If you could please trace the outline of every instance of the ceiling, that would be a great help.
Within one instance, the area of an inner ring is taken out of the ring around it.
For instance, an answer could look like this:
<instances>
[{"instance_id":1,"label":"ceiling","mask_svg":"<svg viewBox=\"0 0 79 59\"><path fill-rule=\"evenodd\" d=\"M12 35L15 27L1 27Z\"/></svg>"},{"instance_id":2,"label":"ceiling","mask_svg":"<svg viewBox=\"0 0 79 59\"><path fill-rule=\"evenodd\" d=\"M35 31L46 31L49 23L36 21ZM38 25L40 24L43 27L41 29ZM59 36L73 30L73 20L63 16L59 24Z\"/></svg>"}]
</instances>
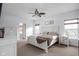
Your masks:
<instances>
[{"instance_id":1,"label":"ceiling","mask_svg":"<svg viewBox=\"0 0 79 59\"><path fill-rule=\"evenodd\" d=\"M35 7L36 8L40 10L38 11L46 12L46 14L54 15L67 12L74 10L79 9L79 4L75 3L4 3L3 6L3 11L1 12L6 13L8 13L22 17L26 17L25 16L30 14L27 13L31 12L34 12Z\"/></svg>"}]
</instances>

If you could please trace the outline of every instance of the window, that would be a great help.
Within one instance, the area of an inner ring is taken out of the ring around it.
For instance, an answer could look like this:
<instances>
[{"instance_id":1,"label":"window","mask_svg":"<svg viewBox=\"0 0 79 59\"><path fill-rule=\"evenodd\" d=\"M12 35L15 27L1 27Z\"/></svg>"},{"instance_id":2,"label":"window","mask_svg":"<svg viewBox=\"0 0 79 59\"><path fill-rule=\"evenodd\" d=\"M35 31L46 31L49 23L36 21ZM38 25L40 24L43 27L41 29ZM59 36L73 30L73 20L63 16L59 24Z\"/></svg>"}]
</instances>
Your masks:
<instances>
[{"instance_id":1,"label":"window","mask_svg":"<svg viewBox=\"0 0 79 59\"><path fill-rule=\"evenodd\" d=\"M77 39L78 37L78 27L79 21L78 23L78 18L73 19L65 20L64 19L64 23L65 35L66 35L71 39Z\"/></svg>"},{"instance_id":2,"label":"window","mask_svg":"<svg viewBox=\"0 0 79 59\"><path fill-rule=\"evenodd\" d=\"M34 28L31 27L27 28L26 32L26 36L30 36L33 35L33 29Z\"/></svg>"},{"instance_id":3,"label":"window","mask_svg":"<svg viewBox=\"0 0 79 59\"><path fill-rule=\"evenodd\" d=\"M39 24L35 24L35 33L37 36L40 32L40 28Z\"/></svg>"}]
</instances>

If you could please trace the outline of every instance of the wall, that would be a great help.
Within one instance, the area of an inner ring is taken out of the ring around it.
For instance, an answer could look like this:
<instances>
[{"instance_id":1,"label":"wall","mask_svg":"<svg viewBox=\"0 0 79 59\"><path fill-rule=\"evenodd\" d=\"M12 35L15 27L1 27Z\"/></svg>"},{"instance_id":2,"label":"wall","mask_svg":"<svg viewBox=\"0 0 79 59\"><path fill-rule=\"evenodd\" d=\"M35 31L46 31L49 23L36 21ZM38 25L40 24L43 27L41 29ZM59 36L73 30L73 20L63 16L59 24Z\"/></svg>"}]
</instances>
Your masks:
<instances>
[{"instance_id":1,"label":"wall","mask_svg":"<svg viewBox=\"0 0 79 59\"><path fill-rule=\"evenodd\" d=\"M15 17L10 14L4 14L2 13L0 21L0 27L4 27L5 29L5 33L4 38L0 38L0 55L11 56L15 56L16 54L16 44L17 40L16 42L17 36L17 26L15 25L17 25L15 21L16 19L17 21L17 17ZM12 44L12 42L13 42L13 43Z\"/></svg>"},{"instance_id":2,"label":"wall","mask_svg":"<svg viewBox=\"0 0 79 59\"><path fill-rule=\"evenodd\" d=\"M17 36L17 27L18 23L16 22L20 19L19 18L14 16L10 14L2 14L1 20L1 24L3 24L0 26L5 28L5 38L10 37L14 37L12 36L17 37L16 34Z\"/></svg>"},{"instance_id":3,"label":"wall","mask_svg":"<svg viewBox=\"0 0 79 59\"><path fill-rule=\"evenodd\" d=\"M60 34L63 35L64 31L64 20L69 19L77 18L78 17L79 19L79 10L75 10L70 12L60 14L55 16L54 16L56 24L60 25ZM78 46L78 40L77 40L73 39L75 40L70 40L70 45Z\"/></svg>"},{"instance_id":4,"label":"wall","mask_svg":"<svg viewBox=\"0 0 79 59\"><path fill-rule=\"evenodd\" d=\"M15 15L7 13L5 13L5 8L2 8L2 13L0 21L0 27L4 27L5 29L5 33L4 38L0 38L0 55L13 56L17 55L16 54L16 52L17 48L16 50L17 37L17 27L21 19L21 18Z\"/></svg>"}]
</instances>

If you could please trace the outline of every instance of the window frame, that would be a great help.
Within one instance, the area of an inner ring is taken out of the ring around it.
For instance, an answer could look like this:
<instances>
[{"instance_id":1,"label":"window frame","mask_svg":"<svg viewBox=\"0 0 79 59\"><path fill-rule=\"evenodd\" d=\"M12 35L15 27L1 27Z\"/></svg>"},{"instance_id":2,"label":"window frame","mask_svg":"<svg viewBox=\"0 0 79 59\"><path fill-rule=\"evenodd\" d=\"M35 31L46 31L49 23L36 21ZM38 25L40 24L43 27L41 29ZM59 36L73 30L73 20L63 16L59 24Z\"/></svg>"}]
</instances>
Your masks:
<instances>
[{"instance_id":1,"label":"window frame","mask_svg":"<svg viewBox=\"0 0 79 59\"><path fill-rule=\"evenodd\" d=\"M65 32L67 30L75 30L75 29L78 31L79 30L79 25L78 27L79 23L79 18L73 18L75 19L70 19L64 20L64 28ZM74 28L69 29L65 29L65 25L72 25L73 24L77 24L78 29L77 27L77 29L75 28L73 29ZM72 21L73 20L77 20L77 22L69 22L71 23L67 22L69 23L65 23L65 21ZM79 33L75 33L78 34L76 37L79 38L79 37L78 37ZM71 37L71 39L72 39L72 38ZM73 37L73 39L74 39L74 38Z\"/></svg>"}]
</instances>

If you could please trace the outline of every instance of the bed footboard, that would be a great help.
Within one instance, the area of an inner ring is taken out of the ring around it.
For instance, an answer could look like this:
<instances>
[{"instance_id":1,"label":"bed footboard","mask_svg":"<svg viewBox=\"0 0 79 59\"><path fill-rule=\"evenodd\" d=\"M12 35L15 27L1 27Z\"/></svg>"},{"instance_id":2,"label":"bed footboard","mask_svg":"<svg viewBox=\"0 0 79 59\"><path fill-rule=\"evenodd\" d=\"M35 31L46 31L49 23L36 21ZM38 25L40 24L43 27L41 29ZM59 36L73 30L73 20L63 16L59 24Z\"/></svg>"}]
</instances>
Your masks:
<instances>
[{"instance_id":1,"label":"bed footboard","mask_svg":"<svg viewBox=\"0 0 79 59\"><path fill-rule=\"evenodd\" d=\"M47 53L48 52L48 48L47 41L44 42L40 44L37 43L36 38L32 36L33 37L28 37L27 43L31 44L42 49Z\"/></svg>"}]
</instances>

